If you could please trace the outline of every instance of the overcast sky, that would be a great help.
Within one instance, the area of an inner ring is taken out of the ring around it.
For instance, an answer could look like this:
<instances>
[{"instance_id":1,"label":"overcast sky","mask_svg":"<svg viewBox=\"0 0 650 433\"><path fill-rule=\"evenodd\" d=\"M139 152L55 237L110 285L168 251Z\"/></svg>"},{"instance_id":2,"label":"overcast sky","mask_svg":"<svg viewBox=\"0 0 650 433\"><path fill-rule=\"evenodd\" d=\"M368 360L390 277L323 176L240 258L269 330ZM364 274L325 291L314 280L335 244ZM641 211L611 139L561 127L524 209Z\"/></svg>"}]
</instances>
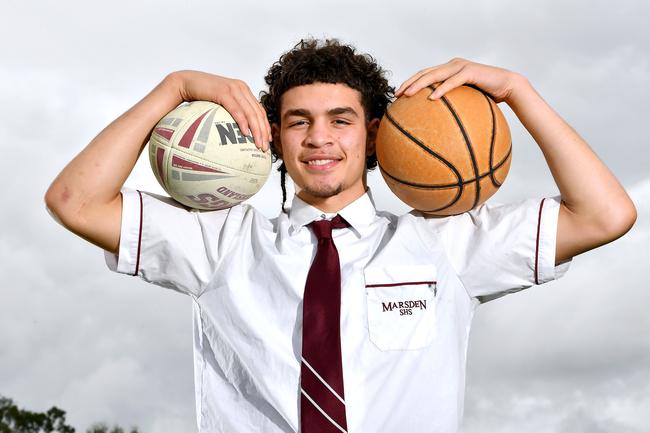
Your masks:
<instances>
[{"instance_id":1,"label":"overcast sky","mask_svg":"<svg viewBox=\"0 0 650 433\"><path fill-rule=\"evenodd\" d=\"M649 6L648 1L491 1L307 2L197 1L4 1L0 15L0 150L2 212L0 216L0 393L35 411L56 405L67 411L69 421L82 432L93 421L139 426L143 433L187 433L195 431L191 342L191 306L189 298L106 270L102 251L60 228L46 213L42 196L55 176L103 127L142 97L171 70L197 69L246 80L256 94L262 89L264 71L281 54L306 35L339 37L374 55L391 73L394 86L418 70L458 56L515 70L527 76L543 96L591 145L630 192L638 208L638 223L625 238L576 258L564 279L483 305L475 318L469 352L464 432L534 432L565 433L646 432L650 423L650 285L647 270L650 265L650 139L646 128L650 114ZM503 103L513 134L513 165L506 183L492 200L503 202L558 193L538 148ZM275 172L263 190L250 201L271 217L279 212L280 192ZM369 179L378 207L400 213L408 209L389 193L378 173ZM146 161L140 161L127 185L160 192Z\"/></svg>"}]
</instances>

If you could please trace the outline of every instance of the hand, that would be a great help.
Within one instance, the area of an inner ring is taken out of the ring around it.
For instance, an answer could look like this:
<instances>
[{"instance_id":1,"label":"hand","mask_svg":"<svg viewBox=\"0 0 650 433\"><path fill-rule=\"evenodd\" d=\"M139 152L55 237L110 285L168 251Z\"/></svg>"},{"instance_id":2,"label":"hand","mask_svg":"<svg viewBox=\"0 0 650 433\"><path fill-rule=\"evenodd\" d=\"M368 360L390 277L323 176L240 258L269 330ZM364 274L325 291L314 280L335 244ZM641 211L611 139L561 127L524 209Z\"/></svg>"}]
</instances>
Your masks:
<instances>
[{"instance_id":1,"label":"hand","mask_svg":"<svg viewBox=\"0 0 650 433\"><path fill-rule=\"evenodd\" d=\"M445 64L431 67L420 71L407 80L400 86L395 95L398 97L403 95L411 96L426 87L435 83L440 83L429 97L431 99L438 99L451 90L464 84L473 84L492 96L496 102L507 101L511 96L516 86L523 77L511 71L497 67L480 64L459 58L455 58Z\"/></svg>"},{"instance_id":2,"label":"hand","mask_svg":"<svg viewBox=\"0 0 650 433\"><path fill-rule=\"evenodd\" d=\"M264 109L252 93L249 87L243 81L197 71L180 71L170 74L177 80L181 96L184 101L204 100L214 102L224 107L234 118L243 134L252 135L256 146L266 152L269 148L269 143L272 139L271 129Z\"/></svg>"}]
</instances>

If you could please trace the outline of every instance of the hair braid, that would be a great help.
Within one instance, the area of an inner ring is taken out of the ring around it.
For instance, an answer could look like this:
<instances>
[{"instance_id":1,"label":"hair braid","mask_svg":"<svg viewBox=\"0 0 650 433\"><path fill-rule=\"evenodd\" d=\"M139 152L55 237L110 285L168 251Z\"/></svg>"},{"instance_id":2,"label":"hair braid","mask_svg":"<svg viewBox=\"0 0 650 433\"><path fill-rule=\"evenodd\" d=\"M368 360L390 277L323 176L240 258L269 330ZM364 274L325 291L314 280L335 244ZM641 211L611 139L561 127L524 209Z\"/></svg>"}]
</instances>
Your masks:
<instances>
[{"instance_id":1,"label":"hair braid","mask_svg":"<svg viewBox=\"0 0 650 433\"><path fill-rule=\"evenodd\" d=\"M285 205L287 197L286 186L286 175L287 171L284 163L283 161L278 169L279 172L280 170L280 178L282 193L282 202L281 206L282 210L283 213L287 213L287 210L285 209Z\"/></svg>"}]
</instances>

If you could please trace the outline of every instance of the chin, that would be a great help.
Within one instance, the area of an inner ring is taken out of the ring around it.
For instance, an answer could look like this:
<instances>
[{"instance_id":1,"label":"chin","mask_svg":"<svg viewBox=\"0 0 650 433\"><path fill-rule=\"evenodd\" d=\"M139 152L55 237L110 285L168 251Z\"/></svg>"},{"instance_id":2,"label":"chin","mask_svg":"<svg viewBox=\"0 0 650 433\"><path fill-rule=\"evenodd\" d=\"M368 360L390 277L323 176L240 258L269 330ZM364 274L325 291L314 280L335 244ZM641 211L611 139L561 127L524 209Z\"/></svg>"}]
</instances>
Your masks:
<instances>
[{"instance_id":1,"label":"chin","mask_svg":"<svg viewBox=\"0 0 650 433\"><path fill-rule=\"evenodd\" d=\"M305 187L302 191L305 193L310 195L314 197L323 198L328 198L339 194L342 190L342 185L336 186L328 186L317 188Z\"/></svg>"}]
</instances>

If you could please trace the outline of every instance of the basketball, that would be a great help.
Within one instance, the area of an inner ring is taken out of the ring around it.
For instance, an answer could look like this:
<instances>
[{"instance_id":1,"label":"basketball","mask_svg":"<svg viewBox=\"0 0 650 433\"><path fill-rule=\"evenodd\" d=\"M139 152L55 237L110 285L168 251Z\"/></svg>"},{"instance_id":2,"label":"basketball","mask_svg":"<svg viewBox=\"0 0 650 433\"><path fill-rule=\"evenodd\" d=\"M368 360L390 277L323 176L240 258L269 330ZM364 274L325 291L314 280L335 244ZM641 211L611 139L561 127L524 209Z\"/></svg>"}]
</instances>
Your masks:
<instances>
[{"instance_id":1,"label":"basketball","mask_svg":"<svg viewBox=\"0 0 650 433\"><path fill-rule=\"evenodd\" d=\"M380 172L393 193L405 203L415 209L433 216L449 216L463 213L476 207L493 195L504 182L510 167L512 150L510 130L503 114L496 104L488 95L473 87L462 86L452 90L437 100L428 100L435 87L430 86L409 97L403 95L390 105L380 123L376 143L376 151Z\"/></svg>"},{"instance_id":2,"label":"basketball","mask_svg":"<svg viewBox=\"0 0 650 433\"><path fill-rule=\"evenodd\" d=\"M251 197L261 189L269 175L272 163L270 153L264 153L255 146L252 138L243 134L230 114L218 104L204 101L195 101L180 106L169 113L154 127L149 142L149 158L152 169L158 181L163 188L173 199L186 206L202 210L215 210L229 208Z\"/></svg>"}]
</instances>

